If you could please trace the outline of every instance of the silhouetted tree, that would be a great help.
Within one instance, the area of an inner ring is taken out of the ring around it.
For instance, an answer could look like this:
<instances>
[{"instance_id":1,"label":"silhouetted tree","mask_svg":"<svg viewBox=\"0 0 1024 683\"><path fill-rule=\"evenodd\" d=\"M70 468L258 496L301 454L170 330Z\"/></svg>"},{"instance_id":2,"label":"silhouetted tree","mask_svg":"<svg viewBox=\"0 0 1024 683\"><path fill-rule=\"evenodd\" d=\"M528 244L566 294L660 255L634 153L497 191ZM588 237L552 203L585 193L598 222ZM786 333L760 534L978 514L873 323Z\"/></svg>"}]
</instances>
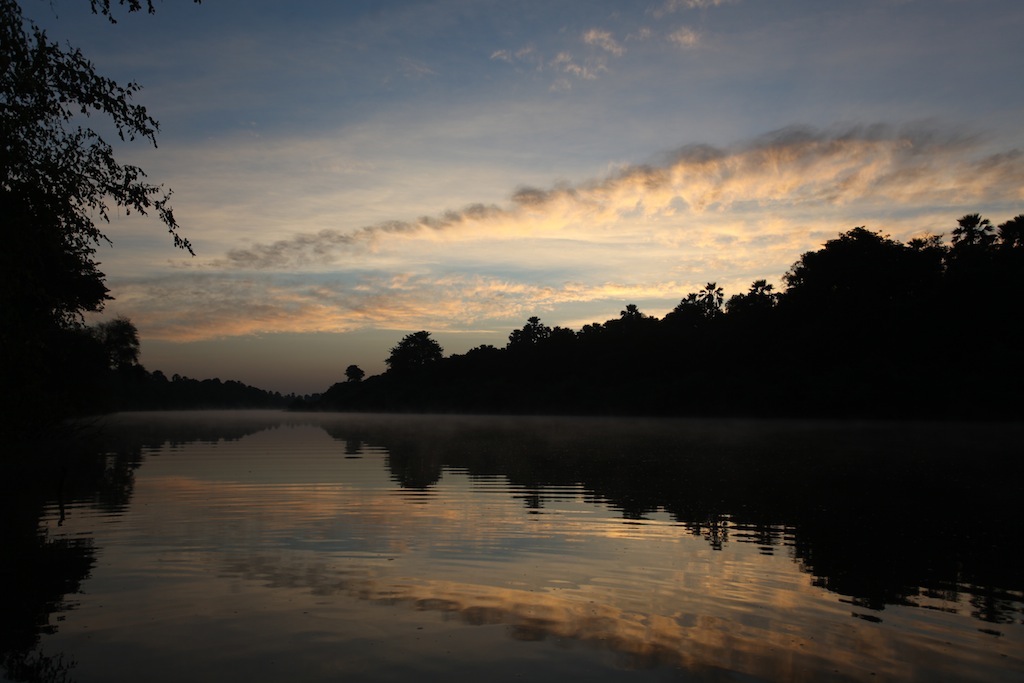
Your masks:
<instances>
[{"instance_id":1,"label":"silhouetted tree","mask_svg":"<svg viewBox=\"0 0 1024 683\"><path fill-rule=\"evenodd\" d=\"M701 327L709 321L717 317L722 311L722 305L724 298L724 291L715 283L709 283L699 292L689 292L663 320L672 328L678 330L691 329Z\"/></svg>"},{"instance_id":2,"label":"silhouetted tree","mask_svg":"<svg viewBox=\"0 0 1024 683\"><path fill-rule=\"evenodd\" d=\"M356 365L352 364L347 367L345 371L345 375L348 382L360 382L365 376L365 372Z\"/></svg>"},{"instance_id":3,"label":"silhouetted tree","mask_svg":"<svg viewBox=\"0 0 1024 683\"><path fill-rule=\"evenodd\" d=\"M982 218L979 213L965 215L958 220L958 227L953 230L952 239L953 249L967 247L986 247L994 242L993 227L989 219Z\"/></svg>"},{"instance_id":4,"label":"silhouetted tree","mask_svg":"<svg viewBox=\"0 0 1024 683\"><path fill-rule=\"evenodd\" d=\"M1020 214L1012 219L998 226L998 239L1000 247L1004 249L1020 249L1024 248L1024 214Z\"/></svg>"},{"instance_id":5,"label":"silhouetted tree","mask_svg":"<svg viewBox=\"0 0 1024 683\"><path fill-rule=\"evenodd\" d=\"M798 308L807 313L849 316L854 310L873 315L892 308L891 304L906 294L914 274L912 268L908 268L913 250L885 235L870 231L861 226L840 234L838 238L827 241L821 250L804 253L783 277L787 287L784 300L787 307Z\"/></svg>"},{"instance_id":6,"label":"silhouetted tree","mask_svg":"<svg viewBox=\"0 0 1024 683\"><path fill-rule=\"evenodd\" d=\"M514 330L509 336L508 349L520 349L533 347L550 337L551 333L551 328L541 323L539 317L534 316L529 318L527 322L522 329Z\"/></svg>"},{"instance_id":7,"label":"silhouetted tree","mask_svg":"<svg viewBox=\"0 0 1024 683\"><path fill-rule=\"evenodd\" d=\"M96 73L94 66L79 50L51 42L44 31L24 17L20 4L14 0L0 0L0 214L4 223L4 249L0 250L0 307L4 312L0 341L3 386L24 388L16 400L0 410L6 419L14 410L16 423L44 411L52 417L61 410L47 394L34 394L33 387L56 385L58 375L67 370L54 358L60 348L74 338L61 332L82 325L82 313L101 310L109 295L95 257L96 246L109 241L96 223L108 222L110 207L122 207L126 213L155 213L171 234L174 245L191 253L191 244L181 236L169 203L170 192L148 182L144 172L136 166L118 163L112 146L94 129L81 124L87 116L103 117L123 142L142 138L155 145L158 123L133 98L140 88L136 83L119 84ZM113 20L110 0L92 0L93 10ZM123 0L119 3L130 12L143 9L138 0Z\"/></svg>"},{"instance_id":8,"label":"silhouetted tree","mask_svg":"<svg viewBox=\"0 0 1024 683\"><path fill-rule=\"evenodd\" d=\"M140 342L137 328L126 316L118 316L112 320L100 323L94 328L94 333L106 351L111 369L125 369L138 363L140 351Z\"/></svg>"},{"instance_id":9,"label":"silhouetted tree","mask_svg":"<svg viewBox=\"0 0 1024 683\"><path fill-rule=\"evenodd\" d=\"M620 334L624 334L641 336L650 334L656 327L659 320L642 312L636 304L628 304L625 309L620 311L620 316L618 320L610 320L605 325L606 330L613 330Z\"/></svg>"},{"instance_id":10,"label":"silhouetted tree","mask_svg":"<svg viewBox=\"0 0 1024 683\"><path fill-rule=\"evenodd\" d=\"M716 282L709 282L699 294L699 302L704 311L705 317L710 319L716 317L722 313L722 309L724 298L724 293L722 288L717 286Z\"/></svg>"},{"instance_id":11,"label":"silhouetted tree","mask_svg":"<svg viewBox=\"0 0 1024 683\"><path fill-rule=\"evenodd\" d=\"M773 285L762 279L753 282L747 293L732 295L725 306L730 317L741 316L747 317L752 316L763 316L774 309L778 301L778 294L773 291Z\"/></svg>"},{"instance_id":12,"label":"silhouetted tree","mask_svg":"<svg viewBox=\"0 0 1024 683\"><path fill-rule=\"evenodd\" d=\"M405 336L396 346L391 348L389 357L385 361L390 370L399 372L418 369L440 361L443 357L443 349L438 342L430 337L430 333L426 331L420 331Z\"/></svg>"},{"instance_id":13,"label":"silhouetted tree","mask_svg":"<svg viewBox=\"0 0 1024 683\"><path fill-rule=\"evenodd\" d=\"M469 357L492 357L500 353L501 350L489 344L483 344L468 350L465 355Z\"/></svg>"},{"instance_id":14,"label":"silhouetted tree","mask_svg":"<svg viewBox=\"0 0 1024 683\"><path fill-rule=\"evenodd\" d=\"M753 281L748 291L728 299L715 281L685 296L662 320L643 314L635 304L627 304L615 319L584 325L578 333L562 327L548 328L536 316L510 334L507 348L481 347L444 359L425 331L409 336L391 351L390 368L423 367L427 362L404 363L405 354L421 359L425 345L433 367L426 373L386 373L357 387L342 382L330 388L322 407L344 409L543 413L804 416L1016 417L1024 413L1019 390L1024 375L1024 254L1019 238L1021 216L1000 226L998 238L972 238L976 247L947 248L940 236L919 236L906 244L859 226L800 256L783 278L788 287L780 294L764 280ZM963 354L964 361L951 362L952 349L977 349L981 354ZM963 222L983 231L981 217ZM963 396L978 397L965 410Z\"/></svg>"},{"instance_id":15,"label":"silhouetted tree","mask_svg":"<svg viewBox=\"0 0 1024 683\"><path fill-rule=\"evenodd\" d=\"M176 233L178 227L168 203L170 193L147 182L141 168L116 162L112 146L97 132L72 121L80 114L106 116L121 140L148 139L155 147L158 124L143 107L131 101L140 88L136 83L121 85L96 73L91 62L78 50L60 47L48 39L45 32L23 18L20 6L13 0L0 0L3 69L0 73L0 121L3 180L0 191L9 241L4 252L14 255L10 267L27 282L20 295L30 303L20 305L18 312L40 303L39 313L64 326L77 320L81 312L99 309L107 293L93 256L97 244L108 241L95 221L108 222L110 204L143 214L154 211L171 233L175 246L191 251L190 243ZM93 6L110 17L108 4ZM52 266L48 271L39 272L44 265Z\"/></svg>"},{"instance_id":16,"label":"silhouetted tree","mask_svg":"<svg viewBox=\"0 0 1024 683\"><path fill-rule=\"evenodd\" d=\"M624 310L620 311L620 319L634 319L643 318L644 314L641 312L636 304L628 304Z\"/></svg>"},{"instance_id":17,"label":"silhouetted tree","mask_svg":"<svg viewBox=\"0 0 1024 683\"><path fill-rule=\"evenodd\" d=\"M556 348L570 345L577 340L577 335L572 329L559 326L555 326L551 331L549 339L550 344Z\"/></svg>"}]
</instances>

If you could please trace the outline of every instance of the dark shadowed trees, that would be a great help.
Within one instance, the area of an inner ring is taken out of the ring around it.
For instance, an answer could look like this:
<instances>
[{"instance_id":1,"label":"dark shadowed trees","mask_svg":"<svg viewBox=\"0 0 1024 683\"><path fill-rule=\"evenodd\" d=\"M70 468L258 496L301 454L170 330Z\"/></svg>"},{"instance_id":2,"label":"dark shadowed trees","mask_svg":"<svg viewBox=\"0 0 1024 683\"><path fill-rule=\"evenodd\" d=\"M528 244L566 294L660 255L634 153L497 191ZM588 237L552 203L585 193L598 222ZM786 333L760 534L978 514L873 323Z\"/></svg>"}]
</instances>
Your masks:
<instances>
[{"instance_id":1,"label":"dark shadowed trees","mask_svg":"<svg viewBox=\"0 0 1024 683\"><path fill-rule=\"evenodd\" d=\"M352 364L347 367L345 371L345 375L348 382L360 382L365 376L365 372L359 366Z\"/></svg>"},{"instance_id":2,"label":"dark shadowed trees","mask_svg":"<svg viewBox=\"0 0 1024 683\"><path fill-rule=\"evenodd\" d=\"M111 320L100 323L94 328L94 333L106 352L110 369L122 370L138 364L140 352L140 341L137 329L133 323L125 316L119 316Z\"/></svg>"},{"instance_id":3,"label":"dark shadowed trees","mask_svg":"<svg viewBox=\"0 0 1024 683\"><path fill-rule=\"evenodd\" d=\"M635 304L627 304L615 318L582 326L578 333L562 327L547 328L536 316L510 334L507 348L481 347L444 359L425 331L405 337L387 362L392 369L428 367L422 372L389 372L356 385L335 384L324 406L349 410L418 410L455 412L872 417L1024 419L1020 388L1024 373L1024 246L1020 239L1022 215L1001 224L994 238L962 237L956 250L936 236L916 237L905 244L882 233L856 227L800 256L783 278L787 288L779 293L764 280L755 280L746 291L726 300L723 289L713 282L686 296L662 319L646 315ZM986 234L981 216L957 222Z\"/></svg>"},{"instance_id":4,"label":"dark shadowed trees","mask_svg":"<svg viewBox=\"0 0 1024 683\"><path fill-rule=\"evenodd\" d=\"M0 162L0 200L7 225L4 270L7 285L21 283L5 310L18 316L18 323L67 326L79 320L81 312L101 309L107 291L94 257L96 245L109 241L97 223L108 222L111 206L122 207L126 212L155 213L171 234L174 245L191 252L191 244L177 233L178 227L168 201L171 193L148 182L142 168L116 162L112 146L95 130L83 124L91 117L106 118L121 141L146 140L155 146L158 123L134 98L140 89L136 83L119 84L96 73L93 64L78 50L51 43L45 32L24 19L17 1L0 0L2 48L0 52Z\"/></svg>"},{"instance_id":5,"label":"dark shadowed trees","mask_svg":"<svg viewBox=\"0 0 1024 683\"><path fill-rule=\"evenodd\" d=\"M903 267L907 250L905 246L885 235L857 227L826 243L822 249L803 254L783 277L787 287L784 298L787 306L800 308L808 312L816 311L823 314L836 313L848 314L851 309L881 309L903 289L901 281L907 273Z\"/></svg>"},{"instance_id":6,"label":"dark shadowed trees","mask_svg":"<svg viewBox=\"0 0 1024 683\"><path fill-rule=\"evenodd\" d=\"M426 367L441 360L443 356L443 349L437 341L431 338L430 333L426 331L419 331L414 333L406 335L396 346L391 348L389 357L385 361L390 370L397 372L407 372Z\"/></svg>"},{"instance_id":7,"label":"dark shadowed trees","mask_svg":"<svg viewBox=\"0 0 1024 683\"><path fill-rule=\"evenodd\" d=\"M664 323L676 334L684 334L705 328L723 313L724 291L713 282L709 282L700 292L690 292L665 316Z\"/></svg>"},{"instance_id":8,"label":"dark shadowed trees","mask_svg":"<svg viewBox=\"0 0 1024 683\"><path fill-rule=\"evenodd\" d=\"M998 240L1001 249L1024 249L1024 214L1020 214L1012 219L998 226Z\"/></svg>"},{"instance_id":9,"label":"dark shadowed trees","mask_svg":"<svg viewBox=\"0 0 1024 683\"><path fill-rule=\"evenodd\" d=\"M966 215L957 220L958 226L952 231L952 244L954 249L961 248L986 247L992 244L995 238L993 233L994 229L989 219L983 217L978 213Z\"/></svg>"},{"instance_id":10,"label":"dark shadowed trees","mask_svg":"<svg viewBox=\"0 0 1024 683\"><path fill-rule=\"evenodd\" d=\"M534 347L546 340L551 336L551 328L543 324L538 316L532 316L527 321L523 328L514 330L509 336L509 340L507 348L513 350L520 350Z\"/></svg>"},{"instance_id":11,"label":"dark shadowed trees","mask_svg":"<svg viewBox=\"0 0 1024 683\"><path fill-rule=\"evenodd\" d=\"M699 292L698 300L700 305L703 309L705 317L710 319L716 317L722 313L722 308L724 300L724 292L722 288L717 286L716 282L709 282L704 289Z\"/></svg>"},{"instance_id":12,"label":"dark shadowed trees","mask_svg":"<svg viewBox=\"0 0 1024 683\"><path fill-rule=\"evenodd\" d=\"M779 296L773 290L773 285L762 279L753 282L747 293L737 294L730 297L726 305L726 310L731 318L741 317L746 318L755 317L759 318L767 316L777 305Z\"/></svg>"},{"instance_id":13,"label":"dark shadowed trees","mask_svg":"<svg viewBox=\"0 0 1024 683\"><path fill-rule=\"evenodd\" d=\"M14 401L10 390L2 407L3 417L15 420L3 426L20 428L40 417L46 422L67 412L50 390L68 373L75 354L69 350L81 337L67 332L82 327L82 313L101 310L109 295L95 257L97 246L109 241L100 226L115 206L129 213L153 213L169 232L174 245L191 253L191 244L181 236L169 202L170 192L149 182L142 168L117 162L112 145L88 122L97 116L123 141L145 140L155 146L158 123L134 98L140 88L136 83L119 84L98 74L90 61L78 49L53 43L43 30L24 18L21 5L14 0L0 0L0 211L4 224L4 249L0 251L0 307L4 311L0 335L0 361L3 386L24 389ZM93 0L93 10L113 21L112 0ZM129 12L144 9L138 0L121 0L117 3Z\"/></svg>"}]
</instances>

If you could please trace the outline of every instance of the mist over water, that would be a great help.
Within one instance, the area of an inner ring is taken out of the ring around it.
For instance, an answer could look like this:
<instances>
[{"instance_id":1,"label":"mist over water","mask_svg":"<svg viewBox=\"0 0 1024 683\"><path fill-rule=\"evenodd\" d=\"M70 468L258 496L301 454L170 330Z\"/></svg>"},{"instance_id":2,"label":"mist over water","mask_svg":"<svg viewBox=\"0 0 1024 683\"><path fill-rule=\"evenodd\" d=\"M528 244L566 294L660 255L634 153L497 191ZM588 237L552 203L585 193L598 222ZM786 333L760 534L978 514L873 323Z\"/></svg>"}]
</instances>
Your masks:
<instances>
[{"instance_id":1,"label":"mist over water","mask_svg":"<svg viewBox=\"0 0 1024 683\"><path fill-rule=\"evenodd\" d=\"M115 415L94 426L107 456L96 466L72 465L50 491L20 494L21 515L4 517L5 550L28 566L50 567L2 590L22 607L4 615L4 667L28 680L130 681L229 680L560 680L568 676L599 680L1015 680L1024 675L1024 578L1018 570L1022 468L1015 448L1024 432L1020 425L517 417L513 418L213 412Z\"/></svg>"}]
</instances>

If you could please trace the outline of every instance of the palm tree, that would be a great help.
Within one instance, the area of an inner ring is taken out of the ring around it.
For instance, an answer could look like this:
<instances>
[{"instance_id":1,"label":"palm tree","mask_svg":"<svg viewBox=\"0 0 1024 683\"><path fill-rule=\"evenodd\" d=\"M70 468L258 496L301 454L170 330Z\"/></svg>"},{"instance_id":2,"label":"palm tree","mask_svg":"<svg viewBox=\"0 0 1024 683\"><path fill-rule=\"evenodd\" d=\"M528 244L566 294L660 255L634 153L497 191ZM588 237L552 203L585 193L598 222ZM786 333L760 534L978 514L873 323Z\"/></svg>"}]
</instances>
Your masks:
<instances>
[{"instance_id":1,"label":"palm tree","mask_svg":"<svg viewBox=\"0 0 1024 683\"><path fill-rule=\"evenodd\" d=\"M958 220L958 227L952 232L952 243L954 247L961 246L966 247L987 246L994 241L993 227L990 221L982 218L980 214L967 214Z\"/></svg>"},{"instance_id":2,"label":"palm tree","mask_svg":"<svg viewBox=\"0 0 1024 683\"><path fill-rule=\"evenodd\" d=\"M538 316L532 316L527 321L523 328L515 330L509 335L509 339L508 348L525 348L534 346L549 338L551 333L551 328L543 324Z\"/></svg>"},{"instance_id":3,"label":"palm tree","mask_svg":"<svg viewBox=\"0 0 1024 683\"><path fill-rule=\"evenodd\" d=\"M1024 248L1024 214L1020 214L1012 219L998 226L998 232L999 242L1002 248L1009 249L1018 248L1016 249Z\"/></svg>"},{"instance_id":4,"label":"palm tree","mask_svg":"<svg viewBox=\"0 0 1024 683\"><path fill-rule=\"evenodd\" d=\"M625 310L620 311L620 315L622 319L631 318L629 319L643 318L644 314L640 312L636 304L628 304Z\"/></svg>"},{"instance_id":5,"label":"palm tree","mask_svg":"<svg viewBox=\"0 0 1024 683\"><path fill-rule=\"evenodd\" d=\"M703 290L699 293L698 298L704 314L705 318L713 318L718 316L722 311L722 307L724 300L724 292L721 287L717 287L717 283L713 282L709 282Z\"/></svg>"}]
</instances>

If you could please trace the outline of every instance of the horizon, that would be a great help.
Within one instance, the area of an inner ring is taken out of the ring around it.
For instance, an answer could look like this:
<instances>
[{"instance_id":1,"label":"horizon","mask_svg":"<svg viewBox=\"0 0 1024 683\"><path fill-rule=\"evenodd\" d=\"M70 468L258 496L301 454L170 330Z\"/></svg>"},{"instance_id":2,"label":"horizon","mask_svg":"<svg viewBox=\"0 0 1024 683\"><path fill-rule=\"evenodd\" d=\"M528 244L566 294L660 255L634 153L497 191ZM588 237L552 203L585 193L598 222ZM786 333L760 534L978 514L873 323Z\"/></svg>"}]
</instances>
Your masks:
<instances>
[{"instance_id":1,"label":"horizon","mask_svg":"<svg viewBox=\"0 0 1024 683\"><path fill-rule=\"evenodd\" d=\"M642 7L624 2L516 5L443 1L363 5L249 3L244 10L185 2L161 4L154 15L127 15L114 27L84 7L28 5L25 12L54 38L79 46L103 75L144 86L137 98L161 123L160 146L117 145L118 156L174 191L173 207L196 258L176 252L155 219L119 216L104 228L114 245L97 253L114 299L92 322L124 314L138 326L146 368L200 379L219 377L286 394L318 394L342 379L348 364L379 375L390 347L411 331L428 330L450 356L484 343L502 347L529 316L570 329L612 318L630 302L657 318L712 280L734 295L761 278L775 285L799 256L859 224L902 241L926 234L949 234L963 214L980 213L997 224L1021 213L1024 205L1023 94L1015 85L1024 61L1016 41L1024 24L1024 6L1008 0L926 3L873 0L855 9L794 0L768 9L747 0L667 0ZM984 36L986 50L963 49L963 36Z\"/></svg>"}]
</instances>

